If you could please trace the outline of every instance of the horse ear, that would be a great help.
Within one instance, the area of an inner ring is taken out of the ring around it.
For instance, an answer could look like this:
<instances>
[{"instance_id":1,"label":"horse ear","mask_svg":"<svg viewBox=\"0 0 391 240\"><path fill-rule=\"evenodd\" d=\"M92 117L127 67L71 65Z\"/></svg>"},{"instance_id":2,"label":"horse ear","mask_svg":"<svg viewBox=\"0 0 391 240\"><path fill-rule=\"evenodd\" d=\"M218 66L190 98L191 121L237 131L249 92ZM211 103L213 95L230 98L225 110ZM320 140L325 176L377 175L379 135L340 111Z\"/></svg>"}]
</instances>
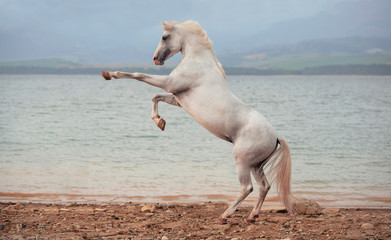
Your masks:
<instances>
[{"instance_id":1,"label":"horse ear","mask_svg":"<svg viewBox=\"0 0 391 240\"><path fill-rule=\"evenodd\" d=\"M168 31L170 28L169 24L167 22L163 22L162 20L161 24L162 24L165 31Z\"/></svg>"},{"instance_id":2,"label":"horse ear","mask_svg":"<svg viewBox=\"0 0 391 240\"><path fill-rule=\"evenodd\" d=\"M164 21L166 22L162 22L162 24L164 28L165 31L169 31L173 29L174 25L178 22L172 21Z\"/></svg>"}]
</instances>

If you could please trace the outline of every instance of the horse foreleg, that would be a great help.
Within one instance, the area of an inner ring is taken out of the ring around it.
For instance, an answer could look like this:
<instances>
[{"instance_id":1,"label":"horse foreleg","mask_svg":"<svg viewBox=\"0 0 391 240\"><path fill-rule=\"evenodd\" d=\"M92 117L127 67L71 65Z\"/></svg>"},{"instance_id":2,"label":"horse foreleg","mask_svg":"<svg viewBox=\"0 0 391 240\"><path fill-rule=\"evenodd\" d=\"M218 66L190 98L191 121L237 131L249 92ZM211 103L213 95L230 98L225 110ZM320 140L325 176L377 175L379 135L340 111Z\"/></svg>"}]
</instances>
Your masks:
<instances>
[{"instance_id":1,"label":"horse foreleg","mask_svg":"<svg viewBox=\"0 0 391 240\"><path fill-rule=\"evenodd\" d=\"M240 193L238 197L235 200L221 216L220 215L219 222L222 223L226 223L228 217L230 217L245 199L253 190L252 184L251 182L250 167L246 165L242 165L238 164L237 167L238 174L239 180L241 187Z\"/></svg>"},{"instance_id":2,"label":"horse foreleg","mask_svg":"<svg viewBox=\"0 0 391 240\"><path fill-rule=\"evenodd\" d=\"M119 79L135 79L144 82L153 86L161 88L167 91L169 79L169 75L153 75L142 73L129 73L116 71L114 72L106 71L102 71L101 74L106 80L111 80L112 78Z\"/></svg>"},{"instance_id":3,"label":"horse foreleg","mask_svg":"<svg viewBox=\"0 0 391 240\"><path fill-rule=\"evenodd\" d=\"M180 105L176 100L173 94L168 93L166 94L156 94L152 99L152 112L151 117L152 119L162 131L164 131L165 125L166 123L164 119L160 117L160 116L158 113L158 102L161 101L162 101L175 106L179 106L180 108Z\"/></svg>"},{"instance_id":4,"label":"horse foreleg","mask_svg":"<svg viewBox=\"0 0 391 240\"><path fill-rule=\"evenodd\" d=\"M252 173L259 187L259 194L257 202L248 218L248 221L252 222L254 221L256 217L258 217L260 211L263 203L268 192L270 188L270 185L263 170L263 166L257 167L252 168Z\"/></svg>"}]
</instances>

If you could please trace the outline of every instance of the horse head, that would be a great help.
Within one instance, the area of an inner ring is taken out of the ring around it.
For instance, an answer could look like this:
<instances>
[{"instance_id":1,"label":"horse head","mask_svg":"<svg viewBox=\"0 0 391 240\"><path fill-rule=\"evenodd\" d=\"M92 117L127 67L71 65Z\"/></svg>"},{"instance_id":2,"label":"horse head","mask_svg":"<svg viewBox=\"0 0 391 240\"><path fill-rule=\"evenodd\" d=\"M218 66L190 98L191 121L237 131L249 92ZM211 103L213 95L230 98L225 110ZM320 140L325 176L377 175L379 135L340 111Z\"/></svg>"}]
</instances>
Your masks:
<instances>
[{"instance_id":1,"label":"horse head","mask_svg":"<svg viewBox=\"0 0 391 240\"><path fill-rule=\"evenodd\" d=\"M173 21L167 21L169 22L164 22L162 23L164 27L164 32L157 48L154 54L153 59L154 63L157 65L163 65L165 60L169 59L171 57L180 51L182 47L182 41L183 37L181 36L180 31L178 31L176 26L174 26L178 23Z\"/></svg>"}]
</instances>

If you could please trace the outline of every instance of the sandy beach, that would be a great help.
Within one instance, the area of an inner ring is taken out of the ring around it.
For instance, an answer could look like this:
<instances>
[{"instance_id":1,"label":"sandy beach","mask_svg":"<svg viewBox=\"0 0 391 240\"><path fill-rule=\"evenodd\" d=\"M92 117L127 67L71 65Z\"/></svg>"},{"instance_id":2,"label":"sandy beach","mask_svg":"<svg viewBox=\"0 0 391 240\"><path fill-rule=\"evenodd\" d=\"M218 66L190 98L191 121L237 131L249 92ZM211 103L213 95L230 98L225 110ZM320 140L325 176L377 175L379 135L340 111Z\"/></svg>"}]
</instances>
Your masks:
<instances>
[{"instance_id":1,"label":"sandy beach","mask_svg":"<svg viewBox=\"0 0 391 240\"><path fill-rule=\"evenodd\" d=\"M327 208L313 214L309 212L305 214L291 215L280 209L267 208L262 211L260 217L253 223L246 222L246 218L252 208L248 206L240 207L233 217L229 219L227 224L218 224L216 220L228 205L224 203L210 202L191 204L147 203L123 203L79 204L73 203L61 204L17 203L0 203L1 218L0 223L0 239L158 239L298 239L391 239L391 209L373 209L357 208L349 209Z\"/></svg>"}]
</instances>

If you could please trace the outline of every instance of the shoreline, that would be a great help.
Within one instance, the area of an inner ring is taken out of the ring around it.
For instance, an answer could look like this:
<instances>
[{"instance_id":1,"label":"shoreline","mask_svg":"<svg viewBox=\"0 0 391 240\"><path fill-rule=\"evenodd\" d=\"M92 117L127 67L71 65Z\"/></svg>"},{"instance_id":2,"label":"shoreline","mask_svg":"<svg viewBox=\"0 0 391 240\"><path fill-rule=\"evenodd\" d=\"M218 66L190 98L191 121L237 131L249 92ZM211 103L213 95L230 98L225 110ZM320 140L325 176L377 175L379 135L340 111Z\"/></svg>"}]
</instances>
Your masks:
<instances>
[{"instance_id":1,"label":"shoreline","mask_svg":"<svg viewBox=\"0 0 391 240\"><path fill-rule=\"evenodd\" d=\"M2 217L0 221L0 239L13 239L26 238L45 239L49 238L74 239L207 239L363 239L391 239L391 209L361 209L327 208L318 213L311 215L292 215L283 210L271 209L263 209L255 222L247 222L246 218L253 207L247 206L241 206L225 224L218 224L217 219L226 208L228 204L209 202L199 204L141 203L104 203L100 204L88 203L80 204L70 203L64 204L18 203L0 203L0 213Z\"/></svg>"},{"instance_id":2,"label":"shoreline","mask_svg":"<svg viewBox=\"0 0 391 240\"><path fill-rule=\"evenodd\" d=\"M133 196L125 195L101 194L60 193L30 193L8 192L0 192L0 203L14 203L19 202L23 203L66 204L70 203L83 204L105 204L110 203L119 204L123 204L131 202L136 203L153 203L176 204L199 204L207 202L215 202L228 204L234 200L236 196L220 194L207 194L189 195L185 194L177 195ZM391 199L386 197L369 197L365 198L361 197L341 199L342 198L331 199L321 198L314 196L303 196L305 197L319 203L323 208L354 208L377 209L391 209ZM263 207L278 209L284 208L283 207L277 196L267 196L264 202ZM252 206L257 202L257 197L253 196L250 196L241 204L245 206Z\"/></svg>"}]
</instances>

